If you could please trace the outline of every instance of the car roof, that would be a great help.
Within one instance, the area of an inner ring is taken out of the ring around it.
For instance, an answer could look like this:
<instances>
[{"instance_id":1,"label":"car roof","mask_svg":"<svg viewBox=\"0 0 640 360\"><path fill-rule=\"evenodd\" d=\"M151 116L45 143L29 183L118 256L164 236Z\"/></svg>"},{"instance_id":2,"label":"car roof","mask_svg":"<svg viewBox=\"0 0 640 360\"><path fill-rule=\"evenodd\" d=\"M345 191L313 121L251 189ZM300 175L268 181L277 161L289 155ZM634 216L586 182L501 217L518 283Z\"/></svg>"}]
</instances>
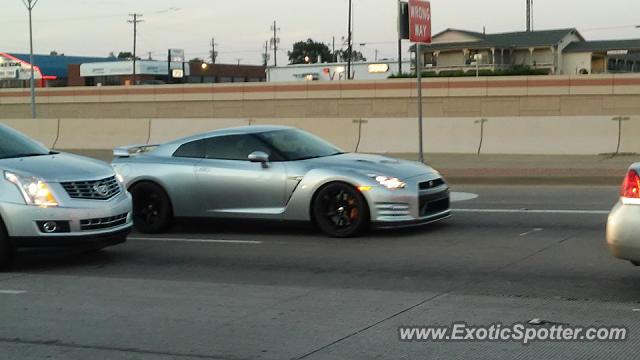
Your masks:
<instances>
[{"instance_id":1,"label":"car roof","mask_svg":"<svg viewBox=\"0 0 640 360\"><path fill-rule=\"evenodd\" d=\"M293 128L284 126L270 125L257 125L253 126L247 126L230 128L220 129L208 132L202 133L197 134L182 138L176 140L171 142L173 144L178 143L182 144L183 143L197 140L216 136L229 135L254 134L266 132L271 131L293 129Z\"/></svg>"},{"instance_id":2,"label":"car roof","mask_svg":"<svg viewBox=\"0 0 640 360\"><path fill-rule=\"evenodd\" d=\"M175 150L182 145L190 142L217 136L249 134L256 134L271 131L295 129L291 127L274 125L255 125L251 126L247 126L221 129L192 135L174 140L161 145L155 150L152 152L158 156L171 156Z\"/></svg>"}]
</instances>

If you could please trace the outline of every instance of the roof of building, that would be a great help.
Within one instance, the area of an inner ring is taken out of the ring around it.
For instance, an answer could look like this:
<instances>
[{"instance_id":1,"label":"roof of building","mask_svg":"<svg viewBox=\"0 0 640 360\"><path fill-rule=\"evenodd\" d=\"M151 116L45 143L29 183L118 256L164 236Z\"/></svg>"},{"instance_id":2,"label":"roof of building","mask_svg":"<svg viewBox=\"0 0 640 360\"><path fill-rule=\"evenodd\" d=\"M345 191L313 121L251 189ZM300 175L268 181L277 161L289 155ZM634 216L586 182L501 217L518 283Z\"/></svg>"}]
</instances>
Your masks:
<instances>
[{"instance_id":1,"label":"roof of building","mask_svg":"<svg viewBox=\"0 0 640 360\"><path fill-rule=\"evenodd\" d=\"M631 39L629 40L616 40L594 41L575 42L571 44L565 48L565 52L605 52L611 50L640 50L640 39Z\"/></svg>"},{"instance_id":2,"label":"roof of building","mask_svg":"<svg viewBox=\"0 0 640 360\"><path fill-rule=\"evenodd\" d=\"M44 76L55 76L59 78L66 78L68 71L68 65L73 64L78 64L94 62L99 62L114 61L118 59L109 58L74 56L58 55L58 56L34 54L34 65L39 67ZM8 53L7 54L16 58L26 63L30 63L30 54Z\"/></svg>"},{"instance_id":3,"label":"roof of building","mask_svg":"<svg viewBox=\"0 0 640 360\"><path fill-rule=\"evenodd\" d=\"M571 34L577 35L580 39L584 40L577 30L573 28L565 29L533 31L529 32L524 31L520 32L513 32L490 34L485 34L455 29L449 29L436 35L435 37L446 32L451 31L462 32L471 36L478 37L478 41L440 43L435 43L423 46L427 49L440 50L472 48L516 48L536 46L551 46L556 45L567 36Z\"/></svg>"},{"instance_id":4,"label":"roof of building","mask_svg":"<svg viewBox=\"0 0 640 360\"><path fill-rule=\"evenodd\" d=\"M484 37L486 34L478 32L460 29L454 28L449 28L447 29L442 31L432 36L434 37L434 38L439 36L448 32L459 32L467 35L480 37Z\"/></svg>"}]
</instances>

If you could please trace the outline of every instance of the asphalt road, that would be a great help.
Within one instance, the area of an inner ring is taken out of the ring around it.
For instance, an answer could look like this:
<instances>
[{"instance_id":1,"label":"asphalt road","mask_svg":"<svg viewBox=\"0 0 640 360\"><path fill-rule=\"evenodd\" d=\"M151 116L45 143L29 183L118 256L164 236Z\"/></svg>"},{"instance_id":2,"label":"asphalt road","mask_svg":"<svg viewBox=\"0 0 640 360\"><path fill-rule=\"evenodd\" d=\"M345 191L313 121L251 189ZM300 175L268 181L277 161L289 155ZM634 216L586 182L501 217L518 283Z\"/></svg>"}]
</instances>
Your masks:
<instances>
[{"instance_id":1,"label":"asphalt road","mask_svg":"<svg viewBox=\"0 0 640 360\"><path fill-rule=\"evenodd\" d=\"M635 358L640 348L640 269L610 256L604 242L606 214L616 200L617 187L543 186L460 186L453 190L478 195L475 199L454 203L455 217L441 224L416 229L375 232L359 239L341 240L323 238L306 225L194 221L178 223L171 233L156 238L135 234L125 244L94 255L70 252L21 254L14 272L0 274L0 359L468 359L616 359ZM515 343L407 343L398 341L399 325L449 325L457 321L478 325L523 323L535 318L574 325L624 325L630 330L630 339L623 343L537 343L526 346Z\"/></svg>"}]
</instances>

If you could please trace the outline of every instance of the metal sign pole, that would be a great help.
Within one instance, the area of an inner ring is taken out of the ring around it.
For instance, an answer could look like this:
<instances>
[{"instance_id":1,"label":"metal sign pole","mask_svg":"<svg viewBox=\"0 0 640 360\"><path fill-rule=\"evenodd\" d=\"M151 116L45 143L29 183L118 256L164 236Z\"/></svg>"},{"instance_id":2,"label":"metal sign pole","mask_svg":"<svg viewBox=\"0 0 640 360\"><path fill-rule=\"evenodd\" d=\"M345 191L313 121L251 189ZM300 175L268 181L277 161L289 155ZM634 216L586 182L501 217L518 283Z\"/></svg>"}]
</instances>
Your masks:
<instances>
[{"instance_id":1,"label":"metal sign pole","mask_svg":"<svg viewBox=\"0 0 640 360\"><path fill-rule=\"evenodd\" d=\"M33 119L37 119L36 104L35 79L34 53L33 50L33 41L32 18L32 11L37 2L32 3L32 1L28 1L29 25L29 30L30 52L30 68L31 72L30 79L30 85L31 107L31 114Z\"/></svg>"},{"instance_id":2,"label":"metal sign pole","mask_svg":"<svg viewBox=\"0 0 640 360\"><path fill-rule=\"evenodd\" d=\"M418 106L417 110L418 114L419 141L419 161L422 163L425 163L424 154L423 123L423 107L422 98L423 100L422 91L422 63L421 44L417 42L416 47L416 62L417 84L417 100Z\"/></svg>"}]
</instances>

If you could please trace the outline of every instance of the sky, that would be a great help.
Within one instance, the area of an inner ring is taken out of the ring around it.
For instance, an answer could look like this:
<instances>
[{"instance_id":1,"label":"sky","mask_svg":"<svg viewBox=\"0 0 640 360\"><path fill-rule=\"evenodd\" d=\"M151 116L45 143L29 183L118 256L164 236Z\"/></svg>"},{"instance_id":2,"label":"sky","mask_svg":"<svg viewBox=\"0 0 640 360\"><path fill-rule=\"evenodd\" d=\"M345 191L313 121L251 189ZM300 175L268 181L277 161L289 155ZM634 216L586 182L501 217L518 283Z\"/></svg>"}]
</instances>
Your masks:
<instances>
[{"instance_id":1,"label":"sky","mask_svg":"<svg viewBox=\"0 0 640 360\"><path fill-rule=\"evenodd\" d=\"M47 54L53 50L69 55L106 56L111 52L132 51L133 27L127 23L129 13L142 13L144 22L139 24L138 43L138 55L146 59L150 51L154 59L164 59L168 48L185 49L187 58L208 57L212 36L218 45L218 63L260 64L265 42L274 34L269 30L275 19L280 29L281 48L277 55L279 64L284 63L294 42L309 38L329 44L336 38L336 48L340 48L347 31L348 0L87 0L39 0L33 13L34 31L34 52ZM640 30L634 27L640 24L640 0L534 0L534 29L545 29L576 27L588 40L640 38ZM525 30L525 0L432 0L433 33L449 28L481 31L485 26L488 33ZM361 51L372 61L377 49L379 58L397 58L397 0L354 0L354 49ZM28 14L21 0L3 0L0 9L0 52L28 52Z\"/></svg>"}]
</instances>

